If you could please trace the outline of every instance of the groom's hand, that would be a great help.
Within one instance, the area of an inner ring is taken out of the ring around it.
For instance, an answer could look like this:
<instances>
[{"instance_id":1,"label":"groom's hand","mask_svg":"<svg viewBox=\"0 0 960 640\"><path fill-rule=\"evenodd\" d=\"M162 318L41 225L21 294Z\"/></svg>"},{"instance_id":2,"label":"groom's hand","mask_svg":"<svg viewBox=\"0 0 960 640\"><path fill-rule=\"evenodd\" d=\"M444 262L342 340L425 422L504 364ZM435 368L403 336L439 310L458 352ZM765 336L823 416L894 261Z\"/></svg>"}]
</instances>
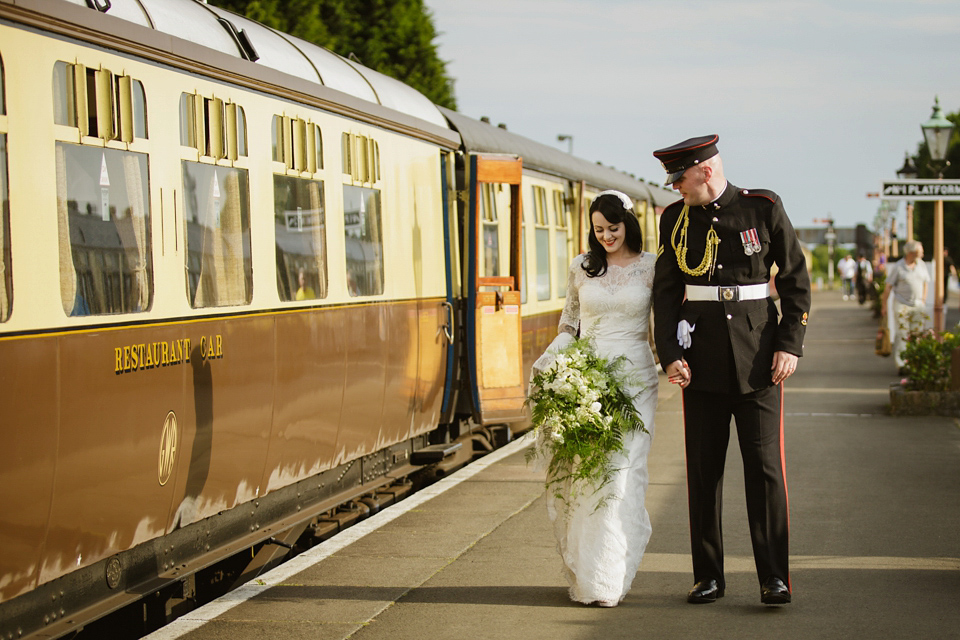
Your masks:
<instances>
[{"instance_id":1,"label":"groom's hand","mask_svg":"<svg viewBox=\"0 0 960 640\"><path fill-rule=\"evenodd\" d=\"M674 384L679 384L682 389L689 385L691 378L691 373L688 365L685 360L676 360L668 365L665 370L668 376L669 381Z\"/></svg>"},{"instance_id":2,"label":"groom's hand","mask_svg":"<svg viewBox=\"0 0 960 640\"><path fill-rule=\"evenodd\" d=\"M775 385L779 384L792 375L795 371L797 366L798 360L797 356L784 351L775 352L771 369L772 373L772 380Z\"/></svg>"}]
</instances>

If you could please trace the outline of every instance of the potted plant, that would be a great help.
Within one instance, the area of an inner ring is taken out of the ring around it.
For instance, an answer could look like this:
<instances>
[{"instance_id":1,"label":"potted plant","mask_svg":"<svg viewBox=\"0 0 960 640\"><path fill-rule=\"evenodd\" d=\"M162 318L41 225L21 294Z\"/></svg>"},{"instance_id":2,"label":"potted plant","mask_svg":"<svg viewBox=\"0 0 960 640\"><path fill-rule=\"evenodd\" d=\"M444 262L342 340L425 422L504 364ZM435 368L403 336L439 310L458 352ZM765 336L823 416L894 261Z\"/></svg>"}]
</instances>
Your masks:
<instances>
[{"instance_id":1,"label":"potted plant","mask_svg":"<svg viewBox=\"0 0 960 640\"><path fill-rule=\"evenodd\" d=\"M951 391L951 376L953 352L960 347L960 331L946 332L939 335L931 329L917 329L909 332L903 353L905 375L902 381L891 388L891 409L894 414L919 415L960 415L960 392Z\"/></svg>"}]
</instances>

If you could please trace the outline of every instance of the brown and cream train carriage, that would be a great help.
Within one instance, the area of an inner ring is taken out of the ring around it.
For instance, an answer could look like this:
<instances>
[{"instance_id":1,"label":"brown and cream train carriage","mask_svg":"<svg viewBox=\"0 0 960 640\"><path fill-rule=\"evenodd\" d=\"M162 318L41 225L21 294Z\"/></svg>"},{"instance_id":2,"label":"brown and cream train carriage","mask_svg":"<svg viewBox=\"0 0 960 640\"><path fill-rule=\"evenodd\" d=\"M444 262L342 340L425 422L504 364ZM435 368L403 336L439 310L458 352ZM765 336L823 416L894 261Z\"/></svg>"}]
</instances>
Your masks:
<instances>
[{"instance_id":1,"label":"brown and cream train carriage","mask_svg":"<svg viewBox=\"0 0 960 640\"><path fill-rule=\"evenodd\" d=\"M447 285L444 226L443 159L461 144L434 105L403 84L238 16L189 0L114 0L95 9L59 0L0 1L1 158L4 196L0 390L5 446L0 472L0 636L65 633L164 584L181 582L189 595L195 571L242 549L254 550L248 567L260 568L284 552L328 510L413 472L439 421L446 370Z\"/></svg>"},{"instance_id":2,"label":"brown and cream train carriage","mask_svg":"<svg viewBox=\"0 0 960 640\"><path fill-rule=\"evenodd\" d=\"M0 245L0 400L4 446L0 466L0 637L60 636L160 588L159 619L201 598L198 573L241 551L248 551L229 579L243 579L275 561L302 537L334 531L342 518L331 509L359 498L373 508L408 488L386 486L452 454L451 466L470 459L474 437L486 442L521 416L529 356L549 340L563 296L556 274L541 298L542 252L558 275L584 243L583 203L600 188L619 187L640 201L657 204L657 191L615 172L572 158L551 161L545 146L498 131L503 148L481 145L470 131L488 126L441 110L409 87L303 41L194 0L0 0Z\"/></svg>"}]
</instances>

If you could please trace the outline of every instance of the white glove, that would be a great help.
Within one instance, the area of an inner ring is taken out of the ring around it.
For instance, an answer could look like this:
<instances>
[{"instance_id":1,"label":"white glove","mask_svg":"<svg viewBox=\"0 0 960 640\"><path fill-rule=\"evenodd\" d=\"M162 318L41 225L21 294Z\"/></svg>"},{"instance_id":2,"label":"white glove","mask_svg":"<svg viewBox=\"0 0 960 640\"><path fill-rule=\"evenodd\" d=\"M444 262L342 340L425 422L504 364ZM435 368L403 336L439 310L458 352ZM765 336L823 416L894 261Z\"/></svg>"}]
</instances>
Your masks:
<instances>
[{"instance_id":1,"label":"white glove","mask_svg":"<svg viewBox=\"0 0 960 640\"><path fill-rule=\"evenodd\" d=\"M690 324L686 320L682 320L678 323L677 332L677 337L679 345L684 349L689 349L692 343L692 339L691 334L694 332L695 326Z\"/></svg>"},{"instance_id":2,"label":"white glove","mask_svg":"<svg viewBox=\"0 0 960 640\"><path fill-rule=\"evenodd\" d=\"M570 334L562 330L550 344L542 355L536 360L532 366L531 375L531 383L534 376L551 366L554 362L556 358L556 354L574 342L575 338Z\"/></svg>"}]
</instances>

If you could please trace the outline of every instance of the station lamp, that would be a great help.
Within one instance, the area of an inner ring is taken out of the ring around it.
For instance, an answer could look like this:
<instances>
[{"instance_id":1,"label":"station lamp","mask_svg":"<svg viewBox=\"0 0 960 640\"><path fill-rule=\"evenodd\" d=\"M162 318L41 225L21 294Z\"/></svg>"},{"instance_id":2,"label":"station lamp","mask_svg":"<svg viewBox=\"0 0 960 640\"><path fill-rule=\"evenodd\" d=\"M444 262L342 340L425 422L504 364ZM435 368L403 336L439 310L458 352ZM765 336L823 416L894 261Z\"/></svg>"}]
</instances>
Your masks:
<instances>
[{"instance_id":1,"label":"station lamp","mask_svg":"<svg viewBox=\"0 0 960 640\"><path fill-rule=\"evenodd\" d=\"M903 166L896 171L896 175L902 180L912 180L918 177L919 173L910 156L909 152L905 152L905 158Z\"/></svg>"},{"instance_id":2,"label":"station lamp","mask_svg":"<svg viewBox=\"0 0 960 640\"><path fill-rule=\"evenodd\" d=\"M954 127L953 123L943 116L939 103L938 97L935 97L935 101L931 118L926 122L920 125L929 150L931 159L936 162L941 162L945 160L949 143Z\"/></svg>"},{"instance_id":3,"label":"station lamp","mask_svg":"<svg viewBox=\"0 0 960 640\"><path fill-rule=\"evenodd\" d=\"M949 142L953 132L953 123L944 117L940 108L938 97L935 98L931 119L920 125L931 156L931 161L937 164L938 175L939 179L943 179L943 168L950 163L945 162ZM943 309L943 297L945 278L943 266L943 223L944 211L943 200L937 200L934 207L934 255L935 271L934 316L933 320L934 328L938 333L943 332L945 325L945 321Z\"/></svg>"}]
</instances>

